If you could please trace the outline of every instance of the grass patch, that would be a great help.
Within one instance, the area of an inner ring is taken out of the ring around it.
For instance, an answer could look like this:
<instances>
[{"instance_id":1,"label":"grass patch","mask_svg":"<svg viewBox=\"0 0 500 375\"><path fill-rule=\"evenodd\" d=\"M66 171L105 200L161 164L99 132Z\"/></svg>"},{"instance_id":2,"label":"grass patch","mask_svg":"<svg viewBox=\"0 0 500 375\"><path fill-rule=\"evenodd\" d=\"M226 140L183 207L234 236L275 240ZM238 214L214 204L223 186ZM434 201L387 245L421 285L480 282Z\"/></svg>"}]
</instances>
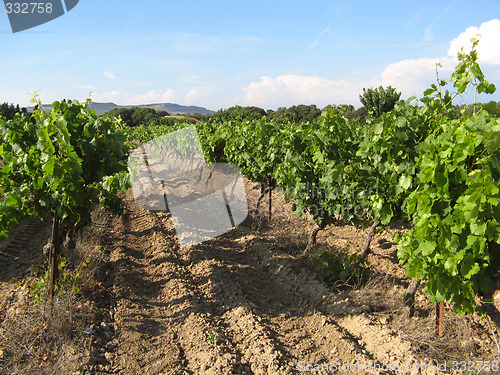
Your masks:
<instances>
[{"instance_id":1,"label":"grass patch","mask_svg":"<svg viewBox=\"0 0 500 375\"><path fill-rule=\"evenodd\" d=\"M312 260L319 273L320 280L330 285L337 287L343 286L358 287L362 285L368 278L368 269L364 264L364 262L357 263L357 254L353 254L349 253L348 249L334 249L330 247L318 251Z\"/></svg>"}]
</instances>

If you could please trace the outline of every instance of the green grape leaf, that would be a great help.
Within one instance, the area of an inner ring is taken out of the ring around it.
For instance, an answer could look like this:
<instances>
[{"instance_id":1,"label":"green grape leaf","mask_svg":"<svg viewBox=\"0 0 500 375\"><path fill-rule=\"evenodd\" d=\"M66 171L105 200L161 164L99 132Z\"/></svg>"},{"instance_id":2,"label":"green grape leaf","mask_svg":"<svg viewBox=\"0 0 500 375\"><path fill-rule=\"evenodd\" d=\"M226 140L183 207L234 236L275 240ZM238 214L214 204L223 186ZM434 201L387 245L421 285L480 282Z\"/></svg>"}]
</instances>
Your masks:
<instances>
[{"instance_id":1,"label":"green grape leaf","mask_svg":"<svg viewBox=\"0 0 500 375\"><path fill-rule=\"evenodd\" d=\"M479 264L474 261L474 257L470 254L466 254L461 264L460 270L460 274L466 279L470 279L473 275L477 274L480 270L480 268Z\"/></svg>"}]
</instances>

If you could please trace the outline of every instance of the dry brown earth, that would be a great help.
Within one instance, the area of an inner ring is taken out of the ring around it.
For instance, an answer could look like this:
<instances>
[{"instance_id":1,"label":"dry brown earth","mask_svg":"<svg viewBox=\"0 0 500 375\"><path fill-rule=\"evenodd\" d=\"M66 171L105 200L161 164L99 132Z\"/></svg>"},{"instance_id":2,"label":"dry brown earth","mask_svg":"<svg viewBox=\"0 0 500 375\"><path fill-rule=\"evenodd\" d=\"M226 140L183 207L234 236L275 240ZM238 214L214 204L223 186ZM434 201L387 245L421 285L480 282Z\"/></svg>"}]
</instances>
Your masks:
<instances>
[{"instance_id":1,"label":"dry brown earth","mask_svg":"<svg viewBox=\"0 0 500 375\"><path fill-rule=\"evenodd\" d=\"M128 214L114 217L102 209L95 212L93 225L80 233L77 242L77 251L80 257L91 255L94 271L86 281L85 297L92 301L86 304L92 312L91 336L84 334L80 326L74 336L76 350L61 352L58 357L68 355L65 373L86 374L108 373L127 374L295 374L315 369L314 364L322 365L323 373L335 373L335 365L341 373L364 374L436 373L436 365L447 365L447 371L438 373L451 373L452 361L481 361L498 359L498 353L486 317L454 317L448 307L445 312L445 337L435 338L432 308L423 292L417 293L415 314L410 319L400 297L408 282L401 267L397 264L396 246L392 238L399 228L388 229L375 235L368 261L371 272L368 282L360 288L332 288L320 281L309 257L301 255L311 223L297 217L279 195L275 193L272 225L268 228L262 217L255 214L234 230L215 239L187 248L178 248L171 218L164 212L155 213L143 210L135 206L130 191L123 197ZM4 338L9 319L17 313L22 300L12 278L20 280L29 276L26 271L30 264L40 262L39 250L49 236L50 227L35 221L21 224L0 247L0 309ZM365 232L352 227L338 225L319 233L320 244L357 251L363 246ZM0 336L3 347L0 353L0 368L5 368L14 355ZM254 204L258 192L251 183L247 183L250 208ZM429 366L420 373L415 370L422 365Z\"/></svg>"}]
</instances>

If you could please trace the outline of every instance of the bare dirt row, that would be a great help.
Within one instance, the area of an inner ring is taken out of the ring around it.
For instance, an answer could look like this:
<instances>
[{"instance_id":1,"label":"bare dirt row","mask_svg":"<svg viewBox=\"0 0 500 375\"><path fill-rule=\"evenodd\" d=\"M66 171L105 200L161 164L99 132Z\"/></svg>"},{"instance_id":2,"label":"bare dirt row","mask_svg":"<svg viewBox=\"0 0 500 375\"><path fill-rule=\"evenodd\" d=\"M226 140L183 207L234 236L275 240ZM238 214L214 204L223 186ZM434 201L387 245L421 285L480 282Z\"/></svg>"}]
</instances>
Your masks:
<instances>
[{"instance_id":1,"label":"bare dirt row","mask_svg":"<svg viewBox=\"0 0 500 375\"><path fill-rule=\"evenodd\" d=\"M78 309L93 312L85 319L87 330L80 326L72 331L72 348L58 351L57 355L38 358L39 367L27 367L36 373L96 374L293 374L322 369L324 373L381 374L437 374L437 366L447 364L447 373L452 373L452 361L494 360L498 355L486 318L453 316L448 308L445 315L445 336L437 339L434 334L432 307L422 290L417 295L414 315L410 317L400 298L408 283L402 268L398 265L393 234L403 228L389 228L375 235L368 261L370 270L368 281L356 288L332 288L318 279L318 274L309 257L302 254L311 224L308 220L298 218L279 194L275 192L272 225L267 227L265 218L254 212L244 223L222 236L195 246L180 249L169 213L147 211L135 206L130 190L123 198L127 213L118 217L100 209L94 212L93 225L77 234L76 249L81 258L90 255L92 272L86 279ZM6 322L14 318L17 310L15 282L29 276L29 265L41 261L40 251L49 236L50 228L45 224L35 221L21 224L2 245L0 256L2 267L1 294L2 329L8 330ZM355 251L363 246L365 231L348 226L338 225L321 232L318 237L320 246ZM259 192L252 183L247 183L250 207L254 206ZM264 201L261 212L268 212Z\"/></svg>"},{"instance_id":2,"label":"bare dirt row","mask_svg":"<svg viewBox=\"0 0 500 375\"><path fill-rule=\"evenodd\" d=\"M301 267L300 262L290 256L279 256L272 251L273 244L250 233L251 228L241 227L222 237L191 248L181 249L175 246L173 229L170 218L164 213L154 214L144 211L130 204L130 212L124 220L117 219L114 232L126 234L115 245L110 257L115 276L113 284L117 303L114 319L116 334L116 351L113 365L116 370L125 373L150 373L223 374L227 373L256 374L281 374L294 373L299 361L314 363L329 361L333 354L351 362L357 353L369 359L354 343L342 339L342 329L329 321L327 317L315 307L326 291L322 285L315 285L313 296L303 290L309 286L288 273L293 266Z\"/></svg>"},{"instance_id":3,"label":"bare dirt row","mask_svg":"<svg viewBox=\"0 0 500 375\"><path fill-rule=\"evenodd\" d=\"M349 368L349 373L403 373L402 369L417 369L423 373L434 373L437 362L414 354L415 344L397 326L412 324L399 298L407 283L404 273L395 260L395 247L390 232L377 234L370 262L378 269L367 286L359 290L334 291L319 280L309 260L301 255L309 222L295 218L293 226L287 225L289 205L278 200L283 213L276 215L271 229L261 225L258 219L250 220L223 236L192 247L180 248L176 245L174 229L169 214L147 212L134 205L129 194L125 200L130 214L114 220L114 231L118 237L110 256L114 277L113 286L117 303L114 319L116 332L113 368L121 373L250 374L286 374L299 373L315 364L327 364ZM338 228L337 234L323 233L323 242L358 248L363 240L363 231L356 232L352 227ZM460 344L473 355L474 347L463 334ZM456 318L450 315L448 325L453 325ZM426 330L431 334L433 327L427 322Z\"/></svg>"}]
</instances>

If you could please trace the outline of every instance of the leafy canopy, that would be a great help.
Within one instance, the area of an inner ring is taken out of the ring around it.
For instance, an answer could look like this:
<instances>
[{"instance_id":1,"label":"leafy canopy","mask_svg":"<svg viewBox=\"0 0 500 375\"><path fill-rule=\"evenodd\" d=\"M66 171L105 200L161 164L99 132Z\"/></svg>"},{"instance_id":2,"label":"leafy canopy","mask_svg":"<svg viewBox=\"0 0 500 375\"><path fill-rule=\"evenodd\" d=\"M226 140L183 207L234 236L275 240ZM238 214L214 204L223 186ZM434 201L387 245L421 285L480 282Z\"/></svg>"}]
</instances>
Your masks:
<instances>
[{"instance_id":1,"label":"leafy canopy","mask_svg":"<svg viewBox=\"0 0 500 375\"><path fill-rule=\"evenodd\" d=\"M120 201L116 195L117 190L123 190L128 186L127 155L123 137L116 132L121 125L120 119L98 117L94 111L87 109L92 101L88 100L84 105L74 101L53 102L53 110L49 114L42 110L40 101L32 115L24 113L8 121L0 119L0 134L3 141L0 145L0 197L0 236L4 236L21 220L28 217L37 217L43 219L50 217L57 218L65 225L84 224L89 222L92 209L99 203L112 208L120 208Z\"/></svg>"},{"instance_id":2,"label":"leafy canopy","mask_svg":"<svg viewBox=\"0 0 500 375\"><path fill-rule=\"evenodd\" d=\"M394 107L397 101L400 99L401 93L396 92L396 90L389 85L386 89L381 86L375 89L371 88L367 89L363 88L363 94L359 96L361 102L369 113L374 117L379 117L383 113L391 111Z\"/></svg>"}]
</instances>

